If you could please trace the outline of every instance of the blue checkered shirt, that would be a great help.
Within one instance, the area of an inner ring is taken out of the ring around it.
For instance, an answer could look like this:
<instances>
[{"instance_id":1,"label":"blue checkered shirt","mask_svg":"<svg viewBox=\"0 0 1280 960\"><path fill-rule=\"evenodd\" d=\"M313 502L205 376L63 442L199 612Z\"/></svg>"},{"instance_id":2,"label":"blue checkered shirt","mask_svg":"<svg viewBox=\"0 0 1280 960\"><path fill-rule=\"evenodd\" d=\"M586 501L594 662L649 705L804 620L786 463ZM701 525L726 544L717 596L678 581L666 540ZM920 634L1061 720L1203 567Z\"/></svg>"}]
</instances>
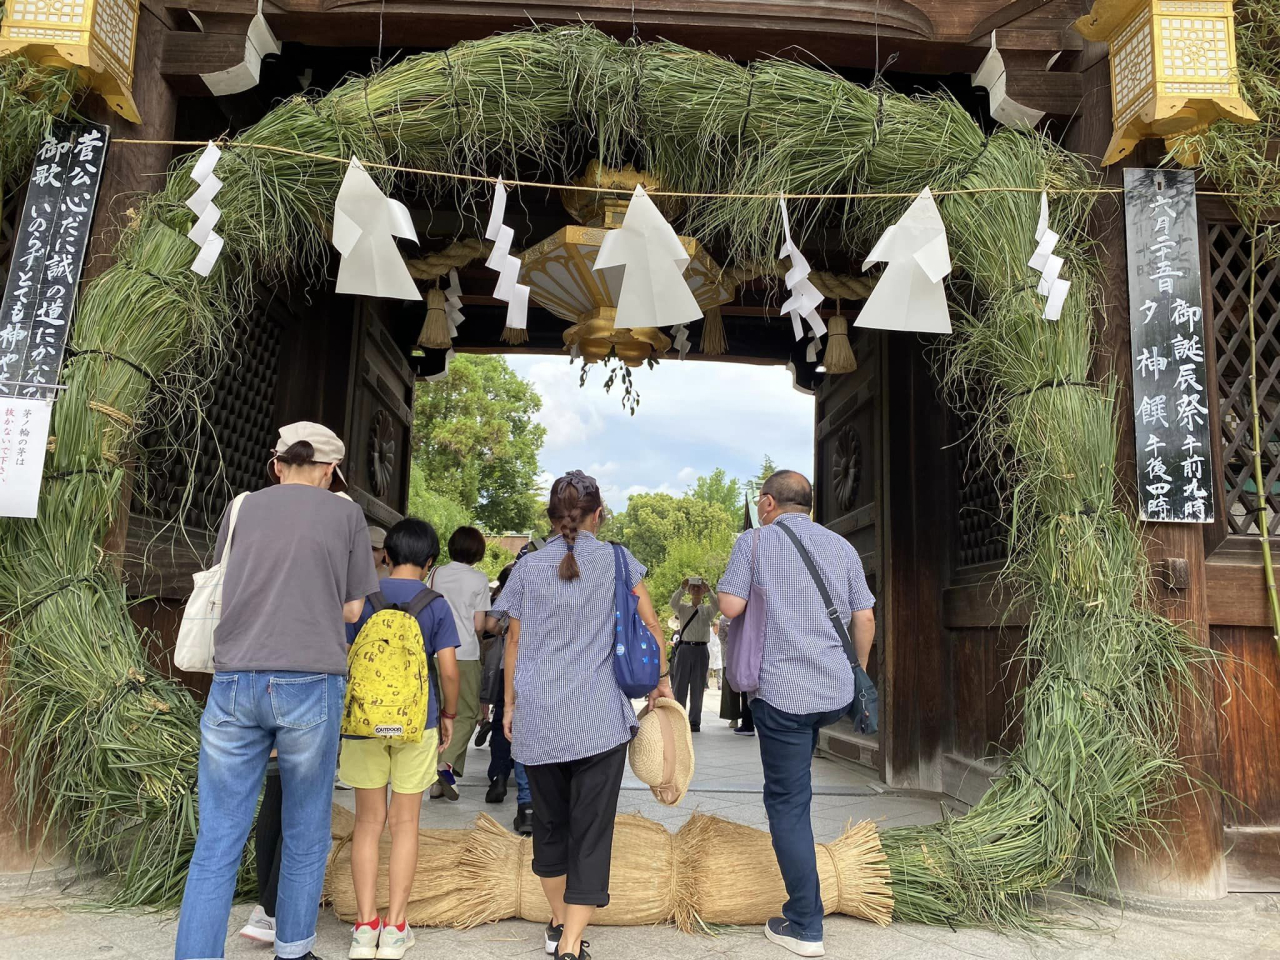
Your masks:
<instances>
[{"instance_id":1,"label":"blue checkered shirt","mask_svg":"<svg viewBox=\"0 0 1280 960\"><path fill-rule=\"evenodd\" d=\"M542 548L518 560L492 611L506 611L520 626L514 684L516 701L513 724L513 756L526 765L560 763L601 754L631 740L638 724L631 704L617 685L613 667L615 622L614 586L615 574L612 545L580 530L574 552L582 575L568 582L559 578L558 567L567 549L562 537L554 537ZM632 586L639 583L647 569L626 551Z\"/></svg>"},{"instance_id":2,"label":"blue checkered shirt","mask_svg":"<svg viewBox=\"0 0 1280 960\"><path fill-rule=\"evenodd\" d=\"M797 535L811 555L846 625L854 612L875 606L858 553L844 538L818 524L805 514L790 513L759 529L755 570L751 569L753 531L747 531L738 538L718 590L747 600L753 580L765 589L768 599L765 640L758 696L777 709L794 715L827 712L848 706L854 698L853 675L839 635L826 614L822 598L793 543L777 525L785 523Z\"/></svg>"}]
</instances>

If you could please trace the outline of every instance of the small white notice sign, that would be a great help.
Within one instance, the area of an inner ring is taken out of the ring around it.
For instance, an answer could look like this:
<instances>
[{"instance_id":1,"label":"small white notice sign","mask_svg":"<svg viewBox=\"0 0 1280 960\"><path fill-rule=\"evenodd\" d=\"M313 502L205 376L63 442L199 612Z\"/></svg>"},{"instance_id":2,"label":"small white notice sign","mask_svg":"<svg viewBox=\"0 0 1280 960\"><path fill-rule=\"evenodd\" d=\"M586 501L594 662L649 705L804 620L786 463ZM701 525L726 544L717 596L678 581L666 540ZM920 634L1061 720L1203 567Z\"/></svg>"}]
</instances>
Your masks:
<instances>
[{"instance_id":1,"label":"small white notice sign","mask_svg":"<svg viewBox=\"0 0 1280 960\"><path fill-rule=\"evenodd\" d=\"M50 426L52 400L9 397L0 399L0 517L36 518Z\"/></svg>"}]
</instances>

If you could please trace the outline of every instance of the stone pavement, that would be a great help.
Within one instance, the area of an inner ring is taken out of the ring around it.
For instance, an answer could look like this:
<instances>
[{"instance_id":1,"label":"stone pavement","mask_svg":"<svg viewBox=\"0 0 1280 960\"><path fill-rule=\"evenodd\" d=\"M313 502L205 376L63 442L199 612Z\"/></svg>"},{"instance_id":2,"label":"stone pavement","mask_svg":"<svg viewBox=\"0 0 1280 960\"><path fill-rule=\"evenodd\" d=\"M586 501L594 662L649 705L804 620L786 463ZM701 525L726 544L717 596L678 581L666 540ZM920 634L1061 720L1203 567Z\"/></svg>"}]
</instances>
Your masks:
<instances>
[{"instance_id":1,"label":"stone pavement","mask_svg":"<svg viewBox=\"0 0 1280 960\"><path fill-rule=\"evenodd\" d=\"M840 960L969 960L973 958L1051 960L1280 960L1280 897L1235 896L1193 918L1173 919L1093 907L1063 919L1078 928L1036 938L900 924L882 928L844 917L827 918L827 955ZM25 889L18 883L0 877L0 960L80 960L166 960L171 957L176 922L172 913L87 911L79 898L53 889ZM621 812L640 812L676 830L695 809L763 828L766 821L760 797L761 771L756 740L734 736L708 712L696 741L697 766L693 789L677 810L659 806L646 789L628 775L620 805ZM894 794L864 775L822 758L814 761L814 829L819 840L833 840L848 819L873 819L881 826L927 822L940 817L940 798ZM670 927L594 928L589 936L598 960L718 960L784 960L791 956L763 939L758 929L727 929L713 937L684 935ZM540 927L517 920L466 931L421 930L410 960L444 957L472 960L538 960L542 957ZM509 826L515 808L514 785L502 807L484 804L486 751L473 749L458 803L437 800L424 805L423 826L462 827L484 810ZM327 960L345 958L350 929L325 911L319 922L316 953ZM236 906L229 929L227 960L271 960L271 951L235 937L251 906ZM340 790L334 799L350 807L352 793Z\"/></svg>"}]
</instances>

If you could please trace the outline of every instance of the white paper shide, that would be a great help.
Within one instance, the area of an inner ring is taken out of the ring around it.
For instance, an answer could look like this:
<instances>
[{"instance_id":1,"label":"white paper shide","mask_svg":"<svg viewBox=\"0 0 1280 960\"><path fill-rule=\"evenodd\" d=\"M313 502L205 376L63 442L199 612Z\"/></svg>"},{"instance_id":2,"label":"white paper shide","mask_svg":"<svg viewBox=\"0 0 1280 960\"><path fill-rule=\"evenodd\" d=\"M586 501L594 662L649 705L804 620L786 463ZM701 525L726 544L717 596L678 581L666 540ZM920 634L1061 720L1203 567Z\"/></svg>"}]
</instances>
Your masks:
<instances>
[{"instance_id":1,"label":"white paper shide","mask_svg":"<svg viewBox=\"0 0 1280 960\"><path fill-rule=\"evenodd\" d=\"M466 319L462 312L461 289L458 274L456 268L451 268L448 273L448 284L445 289L446 302L445 311L450 337L456 337L458 326Z\"/></svg>"},{"instance_id":2,"label":"white paper shide","mask_svg":"<svg viewBox=\"0 0 1280 960\"><path fill-rule=\"evenodd\" d=\"M864 271L873 263L885 263L886 267L854 324L864 328L927 333L950 333L952 329L943 282L952 269L945 227L930 190L926 187L917 197L898 222L886 229L862 265Z\"/></svg>"},{"instance_id":3,"label":"white paper shide","mask_svg":"<svg viewBox=\"0 0 1280 960\"><path fill-rule=\"evenodd\" d=\"M50 427L52 404L50 400L9 397L0 399L0 517L36 518Z\"/></svg>"},{"instance_id":4,"label":"white paper shide","mask_svg":"<svg viewBox=\"0 0 1280 960\"><path fill-rule=\"evenodd\" d=\"M214 229L221 217L221 212L214 202L214 197L224 184L213 172L221 155L221 150L210 141L195 164L190 175L197 185L197 189L185 202L198 219L186 236L200 249L190 268L201 276L208 277L223 247L224 240Z\"/></svg>"},{"instance_id":5,"label":"white paper shide","mask_svg":"<svg viewBox=\"0 0 1280 960\"><path fill-rule=\"evenodd\" d=\"M621 273L615 328L628 328L675 326L692 322L702 316L702 311L683 276L691 258L680 238L642 188L637 185L621 226L606 232L596 257L594 269L603 273L614 287L619 287L617 273Z\"/></svg>"},{"instance_id":6,"label":"white paper shide","mask_svg":"<svg viewBox=\"0 0 1280 960\"><path fill-rule=\"evenodd\" d=\"M522 265L521 260L509 252L515 235L512 228L504 224L506 207L507 189L500 179L495 186L494 200L485 236L494 245L485 265L499 274L493 296L508 303L506 327L510 329L526 329L530 287L519 282L519 275Z\"/></svg>"},{"instance_id":7,"label":"white paper shide","mask_svg":"<svg viewBox=\"0 0 1280 960\"><path fill-rule=\"evenodd\" d=\"M413 301L423 299L393 238L417 240L409 211L402 203L386 196L356 157L352 157L335 204L332 243L342 256L335 291L342 293L392 298Z\"/></svg>"},{"instance_id":8,"label":"white paper shide","mask_svg":"<svg viewBox=\"0 0 1280 960\"><path fill-rule=\"evenodd\" d=\"M1047 193L1042 191L1040 214L1035 235L1037 246L1027 266L1042 273L1036 291L1047 298L1043 314L1044 319L1059 320L1071 283L1060 276L1065 260L1053 253L1060 238L1059 234L1049 228L1049 209Z\"/></svg>"}]
</instances>

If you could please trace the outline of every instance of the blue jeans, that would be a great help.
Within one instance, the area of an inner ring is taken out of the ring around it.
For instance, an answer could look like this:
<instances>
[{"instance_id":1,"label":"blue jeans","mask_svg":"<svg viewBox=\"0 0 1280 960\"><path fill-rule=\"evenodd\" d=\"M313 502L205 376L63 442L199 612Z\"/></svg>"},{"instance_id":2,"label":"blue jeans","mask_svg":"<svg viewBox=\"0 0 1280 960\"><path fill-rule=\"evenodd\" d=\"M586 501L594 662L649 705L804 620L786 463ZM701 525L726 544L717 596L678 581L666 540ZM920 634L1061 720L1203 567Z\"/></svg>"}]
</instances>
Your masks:
<instances>
[{"instance_id":1,"label":"blue jeans","mask_svg":"<svg viewBox=\"0 0 1280 960\"><path fill-rule=\"evenodd\" d=\"M488 769L488 776L491 781L510 775L514 771L517 788L517 805L523 806L532 804L532 796L524 764L513 761L510 741L506 738L503 728L504 706L501 702L493 707L493 726L490 736L491 759Z\"/></svg>"},{"instance_id":2,"label":"blue jeans","mask_svg":"<svg viewBox=\"0 0 1280 960\"><path fill-rule=\"evenodd\" d=\"M750 703L760 747L764 776L764 800L774 850L789 898L782 912L798 940L822 941L824 908L821 897L811 820L812 780L811 774L812 754L817 745L819 729L837 722L848 709L799 715L784 712L758 698Z\"/></svg>"},{"instance_id":3,"label":"blue jeans","mask_svg":"<svg viewBox=\"0 0 1280 960\"><path fill-rule=\"evenodd\" d=\"M330 839L332 793L346 680L343 676L279 671L216 672L201 721L201 746L198 770L199 831L185 889L175 948L175 960L221 960L224 955L227 927L237 876L270 752L277 749L282 793L282 849L276 912L276 955L281 958L302 958L312 949Z\"/></svg>"}]
</instances>

